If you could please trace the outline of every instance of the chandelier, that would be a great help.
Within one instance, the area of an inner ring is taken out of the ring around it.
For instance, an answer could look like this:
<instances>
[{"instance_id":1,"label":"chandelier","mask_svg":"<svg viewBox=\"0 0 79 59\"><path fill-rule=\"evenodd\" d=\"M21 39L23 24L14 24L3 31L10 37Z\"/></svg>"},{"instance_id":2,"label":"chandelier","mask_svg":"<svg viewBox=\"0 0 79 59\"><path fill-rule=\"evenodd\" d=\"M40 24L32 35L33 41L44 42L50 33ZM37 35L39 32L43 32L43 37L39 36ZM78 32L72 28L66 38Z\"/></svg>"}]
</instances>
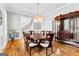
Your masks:
<instances>
[{"instance_id":1,"label":"chandelier","mask_svg":"<svg viewBox=\"0 0 79 59\"><path fill-rule=\"evenodd\" d=\"M40 9L40 5L41 4L37 3L37 14L38 15L34 16L34 22L38 22L39 23L43 22L44 17L40 15L40 11L39 13Z\"/></svg>"}]
</instances>

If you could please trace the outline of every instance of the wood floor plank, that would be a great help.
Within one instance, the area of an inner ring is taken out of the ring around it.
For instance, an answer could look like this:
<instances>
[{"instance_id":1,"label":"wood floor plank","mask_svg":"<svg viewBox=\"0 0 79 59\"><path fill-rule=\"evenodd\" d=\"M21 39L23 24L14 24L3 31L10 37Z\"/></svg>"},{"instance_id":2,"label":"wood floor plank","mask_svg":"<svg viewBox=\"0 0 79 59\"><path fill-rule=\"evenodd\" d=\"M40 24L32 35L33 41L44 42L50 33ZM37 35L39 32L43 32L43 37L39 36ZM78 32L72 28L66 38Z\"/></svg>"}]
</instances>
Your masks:
<instances>
[{"instance_id":1,"label":"wood floor plank","mask_svg":"<svg viewBox=\"0 0 79 59\"><path fill-rule=\"evenodd\" d=\"M54 50L54 53L52 53L50 47L48 50L48 55L51 56L79 56L79 48L66 44L59 42L54 42L54 48L53 46ZM29 54L26 50L25 52L24 46L24 42L23 39L18 39L16 40L12 41L14 42L9 41L3 51L3 53L7 54L7 56L29 56ZM43 49L38 53L37 50L36 52L37 48L38 47L32 49L32 56L45 56L46 54L45 50L46 51L47 50Z\"/></svg>"}]
</instances>

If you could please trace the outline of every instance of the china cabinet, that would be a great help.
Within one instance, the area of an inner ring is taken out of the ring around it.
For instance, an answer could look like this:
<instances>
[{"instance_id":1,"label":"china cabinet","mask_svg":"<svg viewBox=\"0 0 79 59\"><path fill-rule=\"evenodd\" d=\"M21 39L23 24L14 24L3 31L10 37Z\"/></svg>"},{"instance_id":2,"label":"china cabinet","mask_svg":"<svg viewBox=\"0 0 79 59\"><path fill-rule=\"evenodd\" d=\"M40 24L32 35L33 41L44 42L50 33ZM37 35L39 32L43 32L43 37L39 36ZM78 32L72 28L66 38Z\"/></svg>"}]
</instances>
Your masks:
<instances>
[{"instance_id":1,"label":"china cabinet","mask_svg":"<svg viewBox=\"0 0 79 59\"><path fill-rule=\"evenodd\" d=\"M56 16L55 19L57 23L56 22L57 28L56 26L57 32L57 34L58 40L71 44L79 47L79 11L74 11L76 12L71 12L67 14L59 15L61 16Z\"/></svg>"}]
</instances>

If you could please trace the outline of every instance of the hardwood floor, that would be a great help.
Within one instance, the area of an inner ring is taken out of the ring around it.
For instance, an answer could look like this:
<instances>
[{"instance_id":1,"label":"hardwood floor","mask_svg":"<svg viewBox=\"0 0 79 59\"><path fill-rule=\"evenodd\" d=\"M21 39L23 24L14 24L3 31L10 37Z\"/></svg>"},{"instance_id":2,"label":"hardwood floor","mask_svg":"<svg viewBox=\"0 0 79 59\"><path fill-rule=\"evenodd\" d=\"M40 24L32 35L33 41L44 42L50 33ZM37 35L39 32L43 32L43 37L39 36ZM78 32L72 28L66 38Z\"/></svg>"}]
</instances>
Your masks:
<instances>
[{"instance_id":1,"label":"hardwood floor","mask_svg":"<svg viewBox=\"0 0 79 59\"><path fill-rule=\"evenodd\" d=\"M51 53L51 49L49 48L48 52L49 56L79 56L79 48L73 46L63 43L58 42L54 42L54 53ZM16 40L12 42L10 41L8 42L4 50L3 49L3 53L6 53L7 56L29 56L28 52L24 50L24 41L21 39L17 40ZM36 51L37 47L35 48L33 48L32 51L32 56L45 56L45 49L42 49L39 53Z\"/></svg>"}]
</instances>

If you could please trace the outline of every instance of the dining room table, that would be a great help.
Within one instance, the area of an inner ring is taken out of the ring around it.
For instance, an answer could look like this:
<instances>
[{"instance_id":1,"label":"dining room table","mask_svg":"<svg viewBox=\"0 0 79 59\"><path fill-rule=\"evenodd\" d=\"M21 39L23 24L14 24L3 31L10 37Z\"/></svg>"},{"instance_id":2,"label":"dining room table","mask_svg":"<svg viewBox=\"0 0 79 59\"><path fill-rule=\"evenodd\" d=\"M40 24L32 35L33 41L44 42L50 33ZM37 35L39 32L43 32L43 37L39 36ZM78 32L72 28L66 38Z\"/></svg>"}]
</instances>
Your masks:
<instances>
[{"instance_id":1,"label":"dining room table","mask_svg":"<svg viewBox=\"0 0 79 59\"><path fill-rule=\"evenodd\" d=\"M42 40L43 38L43 40L48 38L49 40L51 35L52 37L52 34L55 34L53 33L43 34L39 33L33 33L35 34L31 34L30 37L31 38L34 40L38 41L39 43L41 39Z\"/></svg>"},{"instance_id":2,"label":"dining room table","mask_svg":"<svg viewBox=\"0 0 79 59\"><path fill-rule=\"evenodd\" d=\"M35 40L39 40L47 38L46 37L46 35L38 34L34 34L30 35L30 38L33 38Z\"/></svg>"}]
</instances>

